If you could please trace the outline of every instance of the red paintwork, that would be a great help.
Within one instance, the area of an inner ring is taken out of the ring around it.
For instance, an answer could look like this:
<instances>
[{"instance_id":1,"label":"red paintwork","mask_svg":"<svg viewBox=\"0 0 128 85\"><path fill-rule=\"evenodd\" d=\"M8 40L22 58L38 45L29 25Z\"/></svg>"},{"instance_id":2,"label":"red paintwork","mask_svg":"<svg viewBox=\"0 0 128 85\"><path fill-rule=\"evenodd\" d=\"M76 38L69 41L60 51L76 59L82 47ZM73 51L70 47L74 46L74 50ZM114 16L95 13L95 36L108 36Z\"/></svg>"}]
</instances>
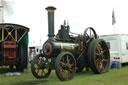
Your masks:
<instances>
[{"instance_id":1,"label":"red paintwork","mask_svg":"<svg viewBox=\"0 0 128 85\"><path fill-rule=\"evenodd\" d=\"M4 44L4 48L16 48L16 42L9 42L5 41Z\"/></svg>"},{"instance_id":2,"label":"red paintwork","mask_svg":"<svg viewBox=\"0 0 128 85\"><path fill-rule=\"evenodd\" d=\"M43 50L44 54L48 56L49 55L52 53L52 49L53 49L52 45L50 43L46 43L43 47ZM45 46L47 46L47 44L50 48L50 50L47 54L47 52L45 52Z\"/></svg>"},{"instance_id":3,"label":"red paintwork","mask_svg":"<svg viewBox=\"0 0 128 85\"><path fill-rule=\"evenodd\" d=\"M16 42L4 42L4 45L16 45Z\"/></svg>"},{"instance_id":4,"label":"red paintwork","mask_svg":"<svg viewBox=\"0 0 128 85\"><path fill-rule=\"evenodd\" d=\"M114 59L120 59L120 57L114 57Z\"/></svg>"},{"instance_id":5,"label":"red paintwork","mask_svg":"<svg viewBox=\"0 0 128 85\"><path fill-rule=\"evenodd\" d=\"M8 56L8 58L16 58L16 42L6 42L8 41L4 42L4 46L3 53L4 56Z\"/></svg>"},{"instance_id":6,"label":"red paintwork","mask_svg":"<svg viewBox=\"0 0 128 85\"><path fill-rule=\"evenodd\" d=\"M1 66L3 63L5 65L16 64L16 61L13 61L14 58L16 58L16 42L12 42L8 41L10 42L6 41L4 42L3 43L3 57L9 58L6 60L6 59L0 62ZM8 61L8 59L9 59L9 60ZM10 61L10 59L11 59L11 60Z\"/></svg>"},{"instance_id":7,"label":"red paintwork","mask_svg":"<svg viewBox=\"0 0 128 85\"><path fill-rule=\"evenodd\" d=\"M4 48L3 55L4 56L8 56L8 58L16 58L16 48Z\"/></svg>"}]
</instances>

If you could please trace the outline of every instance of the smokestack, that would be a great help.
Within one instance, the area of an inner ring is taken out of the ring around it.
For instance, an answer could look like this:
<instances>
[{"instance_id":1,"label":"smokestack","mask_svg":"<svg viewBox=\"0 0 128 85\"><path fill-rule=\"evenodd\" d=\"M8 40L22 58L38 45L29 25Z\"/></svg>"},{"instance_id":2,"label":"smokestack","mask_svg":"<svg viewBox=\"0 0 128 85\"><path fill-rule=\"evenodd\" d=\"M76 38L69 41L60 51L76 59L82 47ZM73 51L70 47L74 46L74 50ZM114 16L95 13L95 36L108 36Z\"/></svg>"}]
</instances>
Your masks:
<instances>
[{"instance_id":1,"label":"smokestack","mask_svg":"<svg viewBox=\"0 0 128 85\"><path fill-rule=\"evenodd\" d=\"M54 32L54 10L56 10L56 8L51 6L47 7L46 9L48 12L48 35L49 39L53 39L55 35Z\"/></svg>"}]
</instances>

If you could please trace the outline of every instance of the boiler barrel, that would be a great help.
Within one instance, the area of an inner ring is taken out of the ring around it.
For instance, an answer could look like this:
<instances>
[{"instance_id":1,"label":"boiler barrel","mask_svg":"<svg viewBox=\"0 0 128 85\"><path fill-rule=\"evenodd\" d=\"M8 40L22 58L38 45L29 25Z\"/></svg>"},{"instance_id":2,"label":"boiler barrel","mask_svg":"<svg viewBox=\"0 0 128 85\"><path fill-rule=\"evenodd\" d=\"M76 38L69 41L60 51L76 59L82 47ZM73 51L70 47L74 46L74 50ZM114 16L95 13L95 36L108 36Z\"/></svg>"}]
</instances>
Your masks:
<instances>
[{"instance_id":1,"label":"boiler barrel","mask_svg":"<svg viewBox=\"0 0 128 85\"><path fill-rule=\"evenodd\" d=\"M47 56L51 56L49 57L53 56L51 57L58 57L56 56L60 54L58 53L65 52L71 52L74 56L77 55L79 47L79 44L77 43L72 43L60 42L50 41L46 41L43 47L43 53Z\"/></svg>"}]
</instances>

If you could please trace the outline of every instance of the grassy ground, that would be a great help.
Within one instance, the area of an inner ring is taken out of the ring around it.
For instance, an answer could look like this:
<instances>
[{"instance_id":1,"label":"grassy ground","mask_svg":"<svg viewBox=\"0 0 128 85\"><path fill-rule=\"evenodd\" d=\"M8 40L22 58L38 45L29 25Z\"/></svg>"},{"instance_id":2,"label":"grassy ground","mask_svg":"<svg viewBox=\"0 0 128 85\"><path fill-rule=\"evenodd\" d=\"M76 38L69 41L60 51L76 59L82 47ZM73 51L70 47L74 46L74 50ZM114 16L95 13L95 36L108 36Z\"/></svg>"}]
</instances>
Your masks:
<instances>
[{"instance_id":1,"label":"grassy ground","mask_svg":"<svg viewBox=\"0 0 128 85\"><path fill-rule=\"evenodd\" d=\"M5 69L1 69L0 67L0 85L128 85L128 65L126 66L125 66L120 69L110 69L109 72L103 74L97 75L98 74L93 74L91 71L89 72L84 71L80 73L77 73L73 79L69 81L65 81L63 82L59 80L56 76L55 72L53 71L49 77L45 79L37 79L32 75L31 71L30 71L26 73L21 73L21 75L19 76L7 76L9 77L4 76L4 72L5 73L9 71L12 72L10 71L14 71L16 70L11 70L7 68Z\"/></svg>"}]
</instances>

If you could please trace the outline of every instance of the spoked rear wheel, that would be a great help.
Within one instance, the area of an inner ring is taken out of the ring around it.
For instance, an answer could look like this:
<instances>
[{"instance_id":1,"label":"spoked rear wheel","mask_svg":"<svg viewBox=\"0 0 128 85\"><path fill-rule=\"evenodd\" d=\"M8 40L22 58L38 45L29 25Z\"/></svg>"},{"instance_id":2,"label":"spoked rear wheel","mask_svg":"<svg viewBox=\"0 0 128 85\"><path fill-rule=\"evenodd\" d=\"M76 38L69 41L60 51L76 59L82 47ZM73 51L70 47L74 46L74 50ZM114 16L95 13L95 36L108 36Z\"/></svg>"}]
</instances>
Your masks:
<instances>
[{"instance_id":1,"label":"spoked rear wheel","mask_svg":"<svg viewBox=\"0 0 128 85\"><path fill-rule=\"evenodd\" d=\"M103 73L108 71L109 67L110 57L109 50L107 46L107 45L104 40L100 39L99 39L92 41L89 46L88 51L88 57L89 65L91 69L93 72L98 74Z\"/></svg>"},{"instance_id":2,"label":"spoked rear wheel","mask_svg":"<svg viewBox=\"0 0 128 85\"><path fill-rule=\"evenodd\" d=\"M60 53L57 57L55 64L55 68L57 77L62 81L70 80L74 77L76 70L76 62L74 57L71 53L67 52L64 52Z\"/></svg>"},{"instance_id":3,"label":"spoked rear wheel","mask_svg":"<svg viewBox=\"0 0 128 85\"><path fill-rule=\"evenodd\" d=\"M50 75L51 71L51 69L46 58L44 58L46 57L42 55L44 54L40 54L36 56L35 56L33 60L32 59L31 68L32 74L37 78L46 78Z\"/></svg>"}]
</instances>

